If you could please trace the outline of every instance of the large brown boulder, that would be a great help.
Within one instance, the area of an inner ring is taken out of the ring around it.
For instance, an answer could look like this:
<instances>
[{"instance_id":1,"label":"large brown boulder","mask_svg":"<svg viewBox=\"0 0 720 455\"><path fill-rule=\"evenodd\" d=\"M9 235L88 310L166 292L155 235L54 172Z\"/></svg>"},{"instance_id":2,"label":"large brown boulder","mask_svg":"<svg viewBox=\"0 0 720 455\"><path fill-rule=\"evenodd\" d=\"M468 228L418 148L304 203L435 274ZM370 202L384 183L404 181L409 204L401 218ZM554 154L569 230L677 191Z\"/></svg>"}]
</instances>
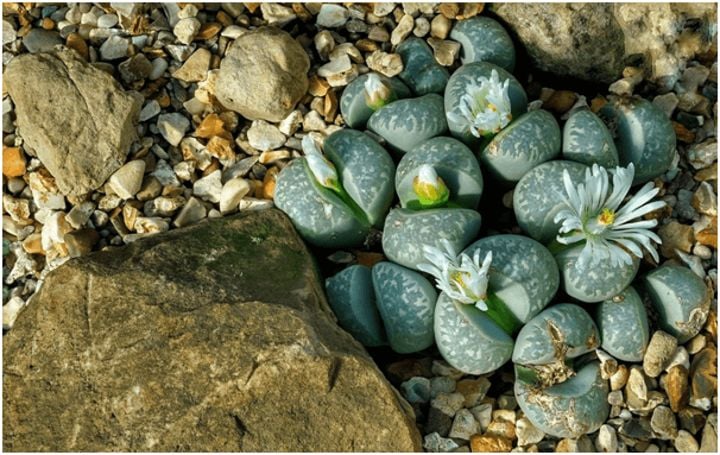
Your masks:
<instances>
[{"instance_id":1,"label":"large brown boulder","mask_svg":"<svg viewBox=\"0 0 720 455\"><path fill-rule=\"evenodd\" d=\"M562 76L570 76L594 82L610 83L622 77L622 71L627 64L644 67L648 79L670 89L676 81L687 63L697 53L707 51L713 40L713 33L692 30L694 22L702 22L705 30L712 30L717 20L716 4L626 3L502 3L493 5L493 10L516 35L525 48L534 65L542 70Z\"/></svg>"},{"instance_id":2,"label":"large brown boulder","mask_svg":"<svg viewBox=\"0 0 720 455\"><path fill-rule=\"evenodd\" d=\"M131 144L137 136L136 127L143 97L135 92L126 92L111 75L89 64L74 51L68 49L49 53L25 54L12 59L4 72L4 84L15 105L19 132L26 143L35 153L55 179L58 187L63 194L80 195L96 189L125 162Z\"/></svg>"},{"instance_id":3,"label":"large brown boulder","mask_svg":"<svg viewBox=\"0 0 720 455\"><path fill-rule=\"evenodd\" d=\"M141 240L124 247L72 260L49 274L41 290L21 314L4 341L3 449L14 451L419 451L420 441L411 410L384 377L358 342L337 326L327 304L311 257L286 217L277 210L267 211L215 220Z\"/></svg>"}]
</instances>

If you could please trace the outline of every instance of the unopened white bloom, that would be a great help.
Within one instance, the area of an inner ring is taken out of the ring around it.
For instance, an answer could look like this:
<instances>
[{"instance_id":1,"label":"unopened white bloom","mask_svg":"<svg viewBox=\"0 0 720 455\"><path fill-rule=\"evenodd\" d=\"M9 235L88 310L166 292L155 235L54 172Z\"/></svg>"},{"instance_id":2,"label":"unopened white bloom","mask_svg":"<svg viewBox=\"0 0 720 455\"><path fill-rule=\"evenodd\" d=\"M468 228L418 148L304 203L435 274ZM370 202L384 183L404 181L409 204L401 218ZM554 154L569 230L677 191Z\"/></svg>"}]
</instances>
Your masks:
<instances>
[{"instance_id":1,"label":"unopened white bloom","mask_svg":"<svg viewBox=\"0 0 720 455\"><path fill-rule=\"evenodd\" d=\"M557 240L565 244L570 244L585 240L586 244L578 259L580 266L609 259L613 265L632 264L631 254L642 258L642 246L658 262L658 255L652 242L661 243L661 239L649 229L657 226L657 220L640 220L642 216L666 205L663 201L650 202L659 191L650 181L621 207L634 179L634 167L632 163L626 168L618 167L613 172L612 188L609 184L608 172L596 164L586 171L584 184L574 185L568 172L564 170L563 181L566 193L565 198L566 207L555 216L554 221L562 223Z\"/></svg>"},{"instance_id":2,"label":"unopened white bloom","mask_svg":"<svg viewBox=\"0 0 720 455\"><path fill-rule=\"evenodd\" d=\"M489 269L492 259L492 253L488 251L481 265L479 249L476 251L472 258L466 254L462 254L458 257L449 241L443 240L442 245L446 251L427 245L422 248L429 263L417 265L419 269L434 276L436 280L437 287L451 299L464 304L474 304L480 311L488 311L486 300L487 296L488 276Z\"/></svg>"},{"instance_id":3,"label":"unopened white bloom","mask_svg":"<svg viewBox=\"0 0 720 455\"><path fill-rule=\"evenodd\" d=\"M389 85L382 80L378 74L370 73L367 78L364 84L366 104L373 110L376 110L383 106L392 100L393 94Z\"/></svg>"},{"instance_id":4,"label":"unopened white bloom","mask_svg":"<svg viewBox=\"0 0 720 455\"><path fill-rule=\"evenodd\" d=\"M462 119L468 123L470 132L476 137L480 137L497 133L505 127L512 119L511 110L511 105L508 93L509 87L509 78L501 83L497 71L492 69L491 78L482 78L480 85L470 85L467 92L460 98L459 107Z\"/></svg>"},{"instance_id":5,"label":"unopened white bloom","mask_svg":"<svg viewBox=\"0 0 720 455\"><path fill-rule=\"evenodd\" d=\"M425 207L437 206L446 203L449 197L449 191L442 178L438 176L433 166L428 164L422 164L419 169L418 174L413 180L413 190L418 197L420 204Z\"/></svg>"},{"instance_id":6,"label":"unopened white bloom","mask_svg":"<svg viewBox=\"0 0 720 455\"><path fill-rule=\"evenodd\" d=\"M336 191L339 189L339 182L337 173L335 167L330 161L325 158L314 140L310 135L305 135L302 141L302 146L309 168L318 182L323 186Z\"/></svg>"}]
</instances>

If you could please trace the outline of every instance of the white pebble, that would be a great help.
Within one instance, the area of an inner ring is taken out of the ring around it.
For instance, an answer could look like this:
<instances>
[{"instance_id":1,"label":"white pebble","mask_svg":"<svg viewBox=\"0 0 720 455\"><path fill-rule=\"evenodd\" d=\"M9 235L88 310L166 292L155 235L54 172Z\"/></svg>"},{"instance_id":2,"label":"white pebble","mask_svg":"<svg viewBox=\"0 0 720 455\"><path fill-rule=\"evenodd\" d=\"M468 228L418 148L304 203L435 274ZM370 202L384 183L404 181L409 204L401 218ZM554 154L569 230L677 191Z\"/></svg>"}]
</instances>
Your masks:
<instances>
[{"instance_id":1,"label":"white pebble","mask_svg":"<svg viewBox=\"0 0 720 455\"><path fill-rule=\"evenodd\" d=\"M252 125L247 132L248 141L253 148L263 151L276 149L280 147L285 143L286 137L277 127L262 120L253 121Z\"/></svg>"},{"instance_id":2,"label":"white pebble","mask_svg":"<svg viewBox=\"0 0 720 455\"><path fill-rule=\"evenodd\" d=\"M139 115L139 121L145 121L157 115L161 112L161 108L157 100L153 99L146 104L142 109Z\"/></svg>"},{"instance_id":3,"label":"white pebble","mask_svg":"<svg viewBox=\"0 0 720 455\"><path fill-rule=\"evenodd\" d=\"M148 76L148 80L154 80L158 79L163 76L164 72L168 69L168 63L165 59L161 58L157 58L152 61L152 68Z\"/></svg>"},{"instance_id":4,"label":"white pebble","mask_svg":"<svg viewBox=\"0 0 720 455\"><path fill-rule=\"evenodd\" d=\"M126 57L128 52L129 42L126 38L121 37L117 35L113 35L106 39L100 47L100 53L102 60L108 61Z\"/></svg>"},{"instance_id":5,"label":"white pebble","mask_svg":"<svg viewBox=\"0 0 720 455\"><path fill-rule=\"evenodd\" d=\"M218 203L220 200L220 196L222 191L221 172L219 169L214 171L210 174L196 181L193 185L193 191L194 195L199 197L204 200L214 203Z\"/></svg>"},{"instance_id":6,"label":"white pebble","mask_svg":"<svg viewBox=\"0 0 720 455\"><path fill-rule=\"evenodd\" d=\"M22 308L24 307L25 303L20 297L14 295L3 307L2 317L3 325L3 330L8 330L12 328L19 313Z\"/></svg>"},{"instance_id":7,"label":"white pebble","mask_svg":"<svg viewBox=\"0 0 720 455\"><path fill-rule=\"evenodd\" d=\"M142 160L134 160L127 163L121 167L109 178L108 183L109 187L120 197L125 200L132 199L141 187L146 163Z\"/></svg>"},{"instance_id":8,"label":"white pebble","mask_svg":"<svg viewBox=\"0 0 720 455\"><path fill-rule=\"evenodd\" d=\"M220 197L220 210L222 214L225 214L233 212L237 209L240 202L250 191L250 187L247 181L241 178L236 178L228 181L223 185Z\"/></svg>"},{"instance_id":9,"label":"white pebble","mask_svg":"<svg viewBox=\"0 0 720 455\"><path fill-rule=\"evenodd\" d=\"M97 19L97 26L103 28L110 28L114 26L118 23L118 19L117 15L113 14L104 14Z\"/></svg>"},{"instance_id":10,"label":"white pebble","mask_svg":"<svg viewBox=\"0 0 720 455\"><path fill-rule=\"evenodd\" d=\"M316 18L316 24L322 27L333 28L340 27L345 24L349 17L349 13L347 9L339 5L333 4L323 4Z\"/></svg>"},{"instance_id":11,"label":"white pebble","mask_svg":"<svg viewBox=\"0 0 720 455\"><path fill-rule=\"evenodd\" d=\"M201 24L199 20L193 17L189 18L182 19L174 26L173 32L176 37L178 41L184 44L190 44L200 30Z\"/></svg>"},{"instance_id":12,"label":"white pebble","mask_svg":"<svg viewBox=\"0 0 720 455\"><path fill-rule=\"evenodd\" d=\"M190 122L186 117L179 113L171 113L169 114L161 114L158 118L157 127L161 134L166 140L169 143L174 146L177 146L190 126Z\"/></svg>"}]
</instances>

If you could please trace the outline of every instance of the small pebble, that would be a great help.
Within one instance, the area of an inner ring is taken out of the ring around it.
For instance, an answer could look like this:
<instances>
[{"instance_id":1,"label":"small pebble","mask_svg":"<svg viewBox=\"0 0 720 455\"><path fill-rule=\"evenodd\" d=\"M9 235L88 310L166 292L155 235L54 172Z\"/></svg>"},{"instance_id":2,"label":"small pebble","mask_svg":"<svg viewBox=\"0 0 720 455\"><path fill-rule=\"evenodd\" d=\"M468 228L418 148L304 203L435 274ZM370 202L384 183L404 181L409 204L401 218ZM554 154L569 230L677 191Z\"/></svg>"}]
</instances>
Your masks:
<instances>
[{"instance_id":1,"label":"small pebble","mask_svg":"<svg viewBox=\"0 0 720 455\"><path fill-rule=\"evenodd\" d=\"M109 178L108 183L109 187L120 197L125 200L132 199L141 187L146 164L144 160L134 160L127 163L121 167Z\"/></svg>"},{"instance_id":2,"label":"small pebble","mask_svg":"<svg viewBox=\"0 0 720 455\"><path fill-rule=\"evenodd\" d=\"M643 361L643 368L647 376L654 378L659 376L668 364L674 353L677 346L677 339L674 337L662 331L658 330L652 336L646 350Z\"/></svg>"},{"instance_id":3,"label":"small pebble","mask_svg":"<svg viewBox=\"0 0 720 455\"><path fill-rule=\"evenodd\" d=\"M179 113L172 113L168 114L162 114L158 116L157 127L160 132L167 142L174 146L177 146L183 138L185 133L190 128L190 122L186 117Z\"/></svg>"},{"instance_id":4,"label":"small pebble","mask_svg":"<svg viewBox=\"0 0 720 455\"><path fill-rule=\"evenodd\" d=\"M598 434L595 443L596 449L601 452L613 453L618 451L618 440L616 431L611 425L603 424L598 431Z\"/></svg>"},{"instance_id":5,"label":"small pebble","mask_svg":"<svg viewBox=\"0 0 720 455\"><path fill-rule=\"evenodd\" d=\"M676 437L674 441L674 445L675 449L679 452L697 452L699 449L699 445L696 439L688 432L684 430L679 430Z\"/></svg>"}]
</instances>

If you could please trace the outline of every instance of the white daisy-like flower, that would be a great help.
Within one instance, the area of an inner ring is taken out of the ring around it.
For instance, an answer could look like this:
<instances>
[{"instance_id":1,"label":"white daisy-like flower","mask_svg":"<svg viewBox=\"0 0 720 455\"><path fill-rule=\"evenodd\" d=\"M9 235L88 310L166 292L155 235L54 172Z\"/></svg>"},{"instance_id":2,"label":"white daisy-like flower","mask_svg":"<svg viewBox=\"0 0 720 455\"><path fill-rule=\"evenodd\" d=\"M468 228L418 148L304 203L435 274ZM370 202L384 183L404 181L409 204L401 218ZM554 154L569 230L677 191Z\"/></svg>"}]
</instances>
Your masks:
<instances>
[{"instance_id":1,"label":"white daisy-like flower","mask_svg":"<svg viewBox=\"0 0 720 455\"><path fill-rule=\"evenodd\" d=\"M376 110L390 102L393 94L390 86L382 80L378 74L374 73L370 73L367 78L364 84L366 104L373 110Z\"/></svg>"},{"instance_id":2,"label":"white daisy-like flower","mask_svg":"<svg viewBox=\"0 0 720 455\"><path fill-rule=\"evenodd\" d=\"M419 167L418 175L413 180L412 186L414 191L418 197L419 201L422 206L427 208L434 207L444 204L449 200L449 190L441 177L439 177L432 165L424 164Z\"/></svg>"},{"instance_id":3,"label":"white daisy-like flower","mask_svg":"<svg viewBox=\"0 0 720 455\"><path fill-rule=\"evenodd\" d=\"M309 168L318 182L323 186L335 191L339 191L339 180L335 166L328 160L324 156L318 147L314 139L309 135L305 135L302 140L302 146Z\"/></svg>"},{"instance_id":4,"label":"white daisy-like flower","mask_svg":"<svg viewBox=\"0 0 720 455\"><path fill-rule=\"evenodd\" d=\"M470 132L476 137L480 137L497 133L510 123L512 119L511 110L511 105L508 93L509 87L509 78L501 83L497 71L492 69L490 78L482 78L480 85L473 84L468 87L467 93L460 98L459 105L461 118L468 123Z\"/></svg>"},{"instance_id":5,"label":"white daisy-like flower","mask_svg":"<svg viewBox=\"0 0 720 455\"><path fill-rule=\"evenodd\" d=\"M472 304L482 311L487 311L488 307L486 301L487 297L488 275L490 265L492 261L492 252L487 253L484 259L480 264L480 251L476 251L472 258L464 253L458 256L449 241L443 239L442 244L445 251L431 246L425 245L423 249L426 259L430 262L418 265L419 269L434 276L436 280L436 286L450 298L464 304Z\"/></svg>"},{"instance_id":6,"label":"white daisy-like flower","mask_svg":"<svg viewBox=\"0 0 720 455\"><path fill-rule=\"evenodd\" d=\"M563 181L566 193L564 196L567 207L555 215L554 222L562 222L557 240L564 244L571 244L585 240L586 243L578 259L580 266L609 259L613 265L632 264L632 255L642 258L642 246L658 262L658 254L652 242L660 244L661 240L651 229L657 225L657 220L640 220L642 216L665 206L664 201L649 202L660 192L651 181L645 185L621 207L634 179L634 167L632 163L627 168L617 167L613 173L612 187L609 183L608 172L596 164L586 171L584 184L574 185L568 172L564 170Z\"/></svg>"}]
</instances>

